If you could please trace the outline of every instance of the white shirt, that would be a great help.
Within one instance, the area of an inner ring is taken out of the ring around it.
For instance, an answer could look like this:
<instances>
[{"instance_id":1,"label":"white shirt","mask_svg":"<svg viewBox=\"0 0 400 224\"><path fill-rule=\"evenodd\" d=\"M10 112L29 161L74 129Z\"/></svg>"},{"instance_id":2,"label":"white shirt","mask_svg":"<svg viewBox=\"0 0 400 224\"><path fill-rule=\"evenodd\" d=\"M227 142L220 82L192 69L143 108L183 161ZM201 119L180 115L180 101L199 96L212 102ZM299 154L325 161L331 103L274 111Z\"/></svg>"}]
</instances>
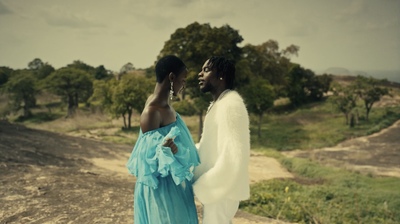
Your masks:
<instances>
[{"instance_id":1,"label":"white shirt","mask_svg":"<svg viewBox=\"0 0 400 224\"><path fill-rule=\"evenodd\" d=\"M220 200L229 199L238 201L248 199L250 195L248 166L250 154L250 143L249 120L246 108L242 98L236 91L229 91L220 99L215 102L208 113L205 118L202 136L198 146L198 150L200 158L201 164L194 169L195 180L193 187L195 195L202 204L216 203Z\"/></svg>"}]
</instances>

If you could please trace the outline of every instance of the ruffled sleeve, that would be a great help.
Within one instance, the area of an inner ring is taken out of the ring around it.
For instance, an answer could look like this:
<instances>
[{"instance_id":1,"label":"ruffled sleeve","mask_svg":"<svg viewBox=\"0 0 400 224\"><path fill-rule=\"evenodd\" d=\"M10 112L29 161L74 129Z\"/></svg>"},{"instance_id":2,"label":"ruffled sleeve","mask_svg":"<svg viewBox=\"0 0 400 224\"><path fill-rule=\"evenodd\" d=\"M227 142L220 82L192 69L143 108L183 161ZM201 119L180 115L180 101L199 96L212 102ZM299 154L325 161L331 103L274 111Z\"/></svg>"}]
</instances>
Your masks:
<instances>
[{"instance_id":1,"label":"ruffled sleeve","mask_svg":"<svg viewBox=\"0 0 400 224\"><path fill-rule=\"evenodd\" d=\"M198 159L193 157L189 150L189 148L184 146L177 137L181 134L178 127L174 126L164 137L159 131L150 131L140 135L131 155L126 165L131 174L137 177L136 181L154 188L155 190L158 186L158 177L165 177L171 175L176 185L178 185L186 179L191 180L193 176L192 170L198 163ZM178 152L174 155L169 147L162 146L163 144L168 138L173 138L178 148Z\"/></svg>"}]
</instances>

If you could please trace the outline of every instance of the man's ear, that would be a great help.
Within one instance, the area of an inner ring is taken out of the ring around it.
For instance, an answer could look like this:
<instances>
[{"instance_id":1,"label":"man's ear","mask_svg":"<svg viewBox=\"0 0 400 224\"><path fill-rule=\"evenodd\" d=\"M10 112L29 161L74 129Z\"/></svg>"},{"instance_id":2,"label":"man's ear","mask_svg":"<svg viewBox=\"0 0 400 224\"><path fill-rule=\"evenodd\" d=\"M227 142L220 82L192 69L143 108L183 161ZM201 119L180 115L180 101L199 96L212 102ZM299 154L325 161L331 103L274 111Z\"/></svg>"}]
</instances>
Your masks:
<instances>
[{"instance_id":1,"label":"man's ear","mask_svg":"<svg viewBox=\"0 0 400 224\"><path fill-rule=\"evenodd\" d=\"M171 72L170 72L168 76L170 82L174 81L175 77L175 74Z\"/></svg>"}]
</instances>

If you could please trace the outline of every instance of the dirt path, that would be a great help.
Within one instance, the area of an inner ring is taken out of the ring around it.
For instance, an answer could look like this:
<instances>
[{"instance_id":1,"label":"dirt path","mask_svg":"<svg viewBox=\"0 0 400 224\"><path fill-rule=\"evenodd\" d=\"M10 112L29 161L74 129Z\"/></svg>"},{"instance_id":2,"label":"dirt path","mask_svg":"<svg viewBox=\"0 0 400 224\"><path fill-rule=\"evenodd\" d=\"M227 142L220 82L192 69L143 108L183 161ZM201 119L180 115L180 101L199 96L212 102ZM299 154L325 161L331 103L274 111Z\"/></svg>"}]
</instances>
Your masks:
<instances>
[{"instance_id":1,"label":"dirt path","mask_svg":"<svg viewBox=\"0 0 400 224\"><path fill-rule=\"evenodd\" d=\"M249 170L251 183L255 183L259 181L271 179L276 178L292 178L293 176L289 172L282 168L280 164L276 159L267 157L260 154L261 153L253 152L251 153ZM115 154L114 159L98 158L93 158L88 160L96 166L113 173L124 176L129 177L126 170L124 162L126 161L130 154L128 153L122 154ZM280 221L258 216L242 211L238 211L233 221L233 224L245 224L268 223L283 224L287 222ZM196 202L198 209L201 214L201 205L197 200Z\"/></svg>"},{"instance_id":2,"label":"dirt path","mask_svg":"<svg viewBox=\"0 0 400 224\"><path fill-rule=\"evenodd\" d=\"M76 137L68 136L46 131L30 129L23 126L0 121L0 223L30 223L35 224L52 223L132 223L133 188L135 181L127 172L125 165L132 149L131 145L120 145ZM252 183L262 180L278 177L290 177L291 175L281 168L279 162L256 153L252 153L251 162L249 169ZM271 223L284 223L239 211L234 220L234 224Z\"/></svg>"}]
</instances>

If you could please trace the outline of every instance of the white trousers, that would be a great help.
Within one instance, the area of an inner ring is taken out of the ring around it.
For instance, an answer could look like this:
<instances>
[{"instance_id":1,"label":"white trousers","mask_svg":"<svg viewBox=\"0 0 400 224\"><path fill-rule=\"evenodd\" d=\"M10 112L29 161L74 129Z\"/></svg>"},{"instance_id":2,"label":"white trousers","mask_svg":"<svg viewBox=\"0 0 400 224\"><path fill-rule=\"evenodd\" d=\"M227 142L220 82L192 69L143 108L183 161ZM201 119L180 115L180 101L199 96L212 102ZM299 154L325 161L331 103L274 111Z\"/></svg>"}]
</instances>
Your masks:
<instances>
[{"instance_id":1,"label":"white trousers","mask_svg":"<svg viewBox=\"0 0 400 224\"><path fill-rule=\"evenodd\" d=\"M216 203L203 205L203 219L202 224L231 224L234 217L238 209L239 205L239 201L229 200L230 199L225 199Z\"/></svg>"}]
</instances>

